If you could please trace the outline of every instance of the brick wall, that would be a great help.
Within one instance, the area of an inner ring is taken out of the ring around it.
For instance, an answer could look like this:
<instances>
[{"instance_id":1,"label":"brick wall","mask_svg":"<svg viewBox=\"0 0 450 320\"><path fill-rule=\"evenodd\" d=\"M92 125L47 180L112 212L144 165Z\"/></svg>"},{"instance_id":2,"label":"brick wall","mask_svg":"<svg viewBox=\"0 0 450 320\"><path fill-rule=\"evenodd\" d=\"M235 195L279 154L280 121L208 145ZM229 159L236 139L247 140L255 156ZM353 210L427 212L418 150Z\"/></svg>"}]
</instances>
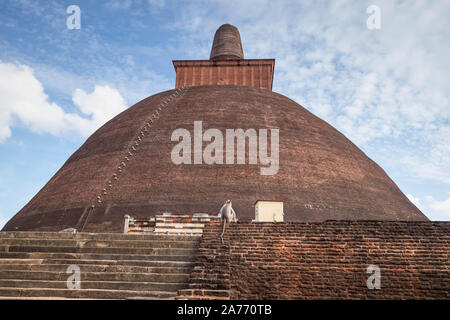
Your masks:
<instances>
[{"instance_id":1,"label":"brick wall","mask_svg":"<svg viewBox=\"0 0 450 320\"><path fill-rule=\"evenodd\" d=\"M194 268L190 280L190 288L179 292L180 298L209 299L405 299L450 299L450 266L449 259L450 237L450 222L334 221L328 221L320 223L253 223L246 221L232 225L225 231L224 244L220 242L221 224L213 223L205 228ZM368 277L367 268L371 264L379 267L381 272L381 288L369 290L366 284Z\"/></svg>"},{"instance_id":2,"label":"brick wall","mask_svg":"<svg viewBox=\"0 0 450 320\"><path fill-rule=\"evenodd\" d=\"M188 86L217 85L233 85L246 86L265 89L272 90L275 59L243 59L241 60L230 60L220 61L202 60L172 61L176 72L176 88Z\"/></svg>"}]
</instances>

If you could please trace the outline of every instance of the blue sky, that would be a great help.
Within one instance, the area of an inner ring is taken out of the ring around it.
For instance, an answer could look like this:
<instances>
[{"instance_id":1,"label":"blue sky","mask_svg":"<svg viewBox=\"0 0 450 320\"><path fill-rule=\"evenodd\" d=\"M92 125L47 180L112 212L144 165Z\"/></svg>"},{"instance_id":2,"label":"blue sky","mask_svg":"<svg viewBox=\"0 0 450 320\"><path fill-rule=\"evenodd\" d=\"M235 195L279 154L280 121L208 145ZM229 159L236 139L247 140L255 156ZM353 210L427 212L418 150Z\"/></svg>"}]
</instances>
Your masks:
<instances>
[{"instance_id":1,"label":"blue sky","mask_svg":"<svg viewBox=\"0 0 450 320\"><path fill-rule=\"evenodd\" d=\"M450 68L450 29L448 21L450 6L448 1L262 1L187 1L149 0L61 1L1 0L0 12L0 227L29 201L95 129L114 115L149 95L174 87L175 77L171 59L208 59L214 31L223 23L230 23L240 28L245 58L276 58L274 90L291 98L340 130L383 168L409 198L432 220L450 220ZM70 30L66 28L67 8L77 4L81 10L81 30ZM381 9L381 30L369 30L366 25L368 6L374 4Z\"/></svg>"}]
</instances>

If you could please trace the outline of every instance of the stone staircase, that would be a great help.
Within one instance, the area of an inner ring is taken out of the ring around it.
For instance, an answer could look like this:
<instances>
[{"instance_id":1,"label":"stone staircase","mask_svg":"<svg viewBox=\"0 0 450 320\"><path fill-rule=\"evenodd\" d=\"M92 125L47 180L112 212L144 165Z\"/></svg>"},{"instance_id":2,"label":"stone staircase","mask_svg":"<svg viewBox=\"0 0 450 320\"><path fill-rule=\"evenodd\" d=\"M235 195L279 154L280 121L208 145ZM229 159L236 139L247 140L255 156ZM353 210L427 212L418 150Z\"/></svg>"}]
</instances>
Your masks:
<instances>
[{"instance_id":1,"label":"stone staircase","mask_svg":"<svg viewBox=\"0 0 450 320\"><path fill-rule=\"evenodd\" d=\"M186 287L198 248L200 238L195 236L166 235L162 234L104 234L53 232L0 232L0 299L117 299L142 297L148 299L171 299L177 296L177 291ZM80 267L80 289L67 289L67 280L74 273L67 273L68 267L73 265Z\"/></svg>"}]
</instances>

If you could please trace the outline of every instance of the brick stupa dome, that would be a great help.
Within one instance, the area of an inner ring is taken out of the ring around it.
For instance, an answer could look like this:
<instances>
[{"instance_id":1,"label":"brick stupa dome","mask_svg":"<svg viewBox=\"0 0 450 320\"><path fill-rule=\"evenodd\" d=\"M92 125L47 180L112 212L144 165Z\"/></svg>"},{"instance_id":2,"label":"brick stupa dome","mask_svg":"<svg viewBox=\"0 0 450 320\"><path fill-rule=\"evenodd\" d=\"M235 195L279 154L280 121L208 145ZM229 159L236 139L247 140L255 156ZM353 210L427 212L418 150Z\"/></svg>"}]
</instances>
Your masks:
<instances>
[{"instance_id":1,"label":"brick stupa dome","mask_svg":"<svg viewBox=\"0 0 450 320\"><path fill-rule=\"evenodd\" d=\"M217 212L226 199L231 199L239 218L254 218L253 204L258 200L284 201L285 221L366 220L385 220L426 221L426 217L413 205L381 168L340 132L289 98L271 91L274 65L274 59L245 60L243 56L235 59L183 61L173 61L177 74L176 89L156 94L141 101L115 117L100 128L74 153L33 199L6 224L3 230L60 230L71 227L94 232L122 232L125 214L142 217L149 217L162 212L182 213L205 212ZM202 121L203 131L213 128L225 133L228 128L279 129L279 169L276 175L261 175L259 164L174 164L170 153L177 143L170 139L175 129L183 128L193 133L195 121ZM228 33L235 46L239 33L227 26Z\"/></svg>"}]
</instances>

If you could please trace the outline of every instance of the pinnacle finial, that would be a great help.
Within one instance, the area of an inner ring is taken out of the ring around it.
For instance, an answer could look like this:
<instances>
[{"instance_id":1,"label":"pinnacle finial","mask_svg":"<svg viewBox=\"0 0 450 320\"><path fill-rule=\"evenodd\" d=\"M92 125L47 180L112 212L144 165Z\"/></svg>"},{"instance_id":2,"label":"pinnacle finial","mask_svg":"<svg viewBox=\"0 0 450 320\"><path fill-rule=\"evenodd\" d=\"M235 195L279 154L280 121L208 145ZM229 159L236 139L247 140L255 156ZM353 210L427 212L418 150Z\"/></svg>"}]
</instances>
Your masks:
<instances>
[{"instance_id":1,"label":"pinnacle finial","mask_svg":"<svg viewBox=\"0 0 450 320\"><path fill-rule=\"evenodd\" d=\"M210 60L237 60L244 59L243 51L241 41L240 34L237 28L229 24L224 24L218 28L215 34L210 56Z\"/></svg>"}]
</instances>

